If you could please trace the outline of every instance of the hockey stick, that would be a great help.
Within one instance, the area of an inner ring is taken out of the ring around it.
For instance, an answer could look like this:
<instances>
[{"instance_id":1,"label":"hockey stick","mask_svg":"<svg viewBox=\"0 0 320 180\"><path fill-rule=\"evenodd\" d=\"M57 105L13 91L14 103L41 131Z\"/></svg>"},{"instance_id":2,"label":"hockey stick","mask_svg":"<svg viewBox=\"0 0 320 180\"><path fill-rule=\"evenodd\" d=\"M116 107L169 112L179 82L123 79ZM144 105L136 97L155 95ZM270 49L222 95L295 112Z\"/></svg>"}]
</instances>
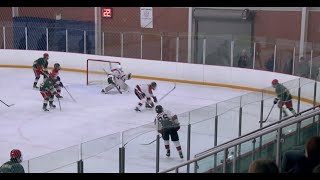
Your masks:
<instances>
[{"instance_id":1,"label":"hockey stick","mask_svg":"<svg viewBox=\"0 0 320 180\"><path fill-rule=\"evenodd\" d=\"M9 105L7 104L1 100L0 101L8 107L10 107L14 105L15 104L11 104Z\"/></svg>"},{"instance_id":2,"label":"hockey stick","mask_svg":"<svg viewBox=\"0 0 320 180\"><path fill-rule=\"evenodd\" d=\"M62 87L67 91L67 92L74 102L76 102L76 101L69 92L65 86Z\"/></svg>"},{"instance_id":3,"label":"hockey stick","mask_svg":"<svg viewBox=\"0 0 320 180\"><path fill-rule=\"evenodd\" d=\"M168 92L160 98L158 102L159 102L172 92L176 87L176 83L175 83L173 88Z\"/></svg>"},{"instance_id":4,"label":"hockey stick","mask_svg":"<svg viewBox=\"0 0 320 180\"><path fill-rule=\"evenodd\" d=\"M271 113L271 112L273 109L275 104L274 103L270 110L269 114L268 114L266 119L264 121L260 121L258 122L265 123L266 122L268 118Z\"/></svg>"},{"instance_id":5,"label":"hockey stick","mask_svg":"<svg viewBox=\"0 0 320 180\"><path fill-rule=\"evenodd\" d=\"M154 140L148 143L140 144L143 145L149 145L156 141L157 139ZM161 136L160 136L159 139L163 137Z\"/></svg>"},{"instance_id":6,"label":"hockey stick","mask_svg":"<svg viewBox=\"0 0 320 180\"><path fill-rule=\"evenodd\" d=\"M122 93L117 85L113 82L112 84L113 84L120 94L122 94ZM107 74L107 72L103 67L103 71Z\"/></svg>"}]
</instances>

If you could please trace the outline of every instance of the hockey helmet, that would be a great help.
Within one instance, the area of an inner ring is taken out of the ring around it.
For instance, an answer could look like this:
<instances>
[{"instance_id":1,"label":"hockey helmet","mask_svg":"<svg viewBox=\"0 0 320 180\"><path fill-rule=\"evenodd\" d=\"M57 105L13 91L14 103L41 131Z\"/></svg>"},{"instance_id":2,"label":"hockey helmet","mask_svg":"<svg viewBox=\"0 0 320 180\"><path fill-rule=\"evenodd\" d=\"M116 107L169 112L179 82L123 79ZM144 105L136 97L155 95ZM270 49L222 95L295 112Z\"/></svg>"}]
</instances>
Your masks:
<instances>
[{"instance_id":1,"label":"hockey helmet","mask_svg":"<svg viewBox=\"0 0 320 180\"><path fill-rule=\"evenodd\" d=\"M272 85L275 85L279 83L280 82L276 79L275 79L273 80L272 81Z\"/></svg>"},{"instance_id":2,"label":"hockey helmet","mask_svg":"<svg viewBox=\"0 0 320 180\"><path fill-rule=\"evenodd\" d=\"M11 149L10 156L11 159L15 159L19 162L22 162L22 154L20 150L18 149L13 149L12 151Z\"/></svg>"},{"instance_id":3,"label":"hockey helmet","mask_svg":"<svg viewBox=\"0 0 320 180\"><path fill-rule=\"evenodd\" d=\"M151 82L151 86L153 90L155 90L157 86L156 82Z\"/></svg>"},{"instance_id":4,"label":"hockey helmet","mask_svg":"<svg viewBox=\"0 0 320 180\"><path fill-rule=\"evenodd\" d=\"M43 58L48 59L49 59L49 54L48 53L44 53L43 56Z\"/></svg>"},{"instance_id":5,"label":"hockey helmet","mask_svg":"<svg viewBox=\"0 0 320 180\"><path fill-rule=\"evenodd\" d=\"M60 70L61 68L60 64L59 63L55 63L54 66L55 69Z\"/></svg>"},{"instance_id":6,"label":"hockey helmet","mask_svg":"<svg viewBox=\"0 0 320 180\"><path fill-rule=\"evenodd\" d=\"M156 112L158 113L162 113L163 111L163 107L161 105L157 105L155 108Z\"/></svg>"},{"instance_id":7,"label":"hockey helmet","mask_svg":"<svg viewBox=\"0 0 320 180\"><path fill-rule=\"evenodd\" d=\"M118 69L122 71L122 67L119 63L117 66L117 70Z\"/></svg>"}]
</instances>

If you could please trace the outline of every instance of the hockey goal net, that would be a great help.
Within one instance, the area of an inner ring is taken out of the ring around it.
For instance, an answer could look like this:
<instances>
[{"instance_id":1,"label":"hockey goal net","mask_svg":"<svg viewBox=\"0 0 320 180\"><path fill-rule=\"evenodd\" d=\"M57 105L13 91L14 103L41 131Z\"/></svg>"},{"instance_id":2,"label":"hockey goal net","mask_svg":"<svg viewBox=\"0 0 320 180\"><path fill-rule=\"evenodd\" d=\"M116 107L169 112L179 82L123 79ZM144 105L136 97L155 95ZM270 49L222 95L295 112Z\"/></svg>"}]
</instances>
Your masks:
<instances>
[{"instance_id":1,"label":"hockey goal net","mask_svg":"<svg viewBox=\"0 0 320 180\"><path fill-rule=\"evenodd\" d=\"M118 65L120 65L120 62L114 61L105 60L91 59L87 59L86 73L87 75L87 85L99 84L103 84L107 83L107 74L109 71L110 73L112 69L117 68Z\"/></svg>"}]
</instances>

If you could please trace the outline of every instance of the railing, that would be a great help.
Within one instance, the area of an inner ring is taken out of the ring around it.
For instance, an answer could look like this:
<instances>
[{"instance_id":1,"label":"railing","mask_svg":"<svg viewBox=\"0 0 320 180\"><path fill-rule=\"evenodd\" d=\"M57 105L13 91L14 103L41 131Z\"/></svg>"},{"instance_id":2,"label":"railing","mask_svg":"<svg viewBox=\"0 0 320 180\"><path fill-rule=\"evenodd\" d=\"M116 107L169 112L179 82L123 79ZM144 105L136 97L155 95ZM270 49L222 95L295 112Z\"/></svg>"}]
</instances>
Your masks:
<instances>
[{"instance_id":1,"label":"railing","mask_svg":"<svg viewBox=\"0 0 320 180\"><path fill-rule=\"evenodd\" d=\"M280 168L280 163L279 165L281 155L280 146L284 143L286 130L292 132L292 126L292 125L296 125L300 123L305 120L308 120L320 115L320 111L319 106L307 110L303 113L299 113L299 115L293 116L291 118L287 118L269 125L263 128L235 139L226 143L220 145L211 150L205 154L186 162L161 172L162 173L173 171L179 172L180 167L189 166L194 163L195 169L199 168L198 162L206 158L212 157L220 152L224 152L223 161L223 166L222 171L226 173L226 164L227 160L232 161L234 167L237 162L237 157L239 160L239 157L229 156L227 154L228 150L232 148L236 149L237 145L238 147L242 144L259 138L265 135L272 133L276 134L276 140L275 145L276 143L275 161ZM317 123L318 124L312 123L319 127L319 119ZM263 144L267 144L266 143L267 138L265 138ZM319 131L317 131L317 134L312 135L319 135ZM267 159L273 159L271 156ZM284 128L291 127L291 128L287 129Z\"/></svg>"}]
</instances>

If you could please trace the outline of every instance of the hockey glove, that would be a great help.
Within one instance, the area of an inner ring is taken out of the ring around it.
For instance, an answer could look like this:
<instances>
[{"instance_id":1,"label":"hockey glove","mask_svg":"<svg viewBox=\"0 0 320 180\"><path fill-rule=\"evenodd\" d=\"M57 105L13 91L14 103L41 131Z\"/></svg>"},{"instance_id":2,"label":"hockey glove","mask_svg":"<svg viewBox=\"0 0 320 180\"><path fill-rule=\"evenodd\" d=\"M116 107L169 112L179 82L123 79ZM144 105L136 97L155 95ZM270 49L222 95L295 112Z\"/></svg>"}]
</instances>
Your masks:
<instances>
[{"instance_id":1,"label":"hockey glove","mask_svg":"<svg viewBox=\"0 0 320 180\"><path fill-rule=\"evenodd\" d=\"M60 81L60 77L58 75L57 77L57 81Z\"/></svg>"},{"instance_id":2,"label":"hockey glove","mask_svg":"<svg viewBox=\"0 0 320 180\"><path fill-rule=\"evenodd\" d=\"M59 87L60 85L63 89L64 86L62 82L60 82Z\"/></svg>"},{"instance_id":3,"label":"hockey glove","mask_svg":"<svg viewBox=\"0 0 320 180\"><path fill-rule=\"evenodd\" d=\"M180 128L180 127L181 126L176 127L175 131L176 130L177 132Z\"/></svg>"},{"instance_id":4,"label":"hockey glove","mask_svg":"<svg viewBox=\"0 0 320 180\"><path fill-rule=\"evenodd\" d=\"M273 103L276 104L278 103L279 99L277 98L275 98Z\"/></svg>"},{"instance_id":5,"label":"hockey glove","mask_svg":"<svg viewBox=\"0 0 320 180\"><path fill-rule=\"evenodd\" d=\"M153 99L156 104L158 101L156 96L153 96Z\"/></svg>"},{"instance_id":6,"label":"hockey glove","mask_svg":"<svg viewBox=\"0 0 320 180\"><path fill-rule=\"evenodd\" d=\"M112 77L109 77L108 80L109 85L110 84L114 84L113 79L112 81Z\"/></svg>"}]
</instances>

